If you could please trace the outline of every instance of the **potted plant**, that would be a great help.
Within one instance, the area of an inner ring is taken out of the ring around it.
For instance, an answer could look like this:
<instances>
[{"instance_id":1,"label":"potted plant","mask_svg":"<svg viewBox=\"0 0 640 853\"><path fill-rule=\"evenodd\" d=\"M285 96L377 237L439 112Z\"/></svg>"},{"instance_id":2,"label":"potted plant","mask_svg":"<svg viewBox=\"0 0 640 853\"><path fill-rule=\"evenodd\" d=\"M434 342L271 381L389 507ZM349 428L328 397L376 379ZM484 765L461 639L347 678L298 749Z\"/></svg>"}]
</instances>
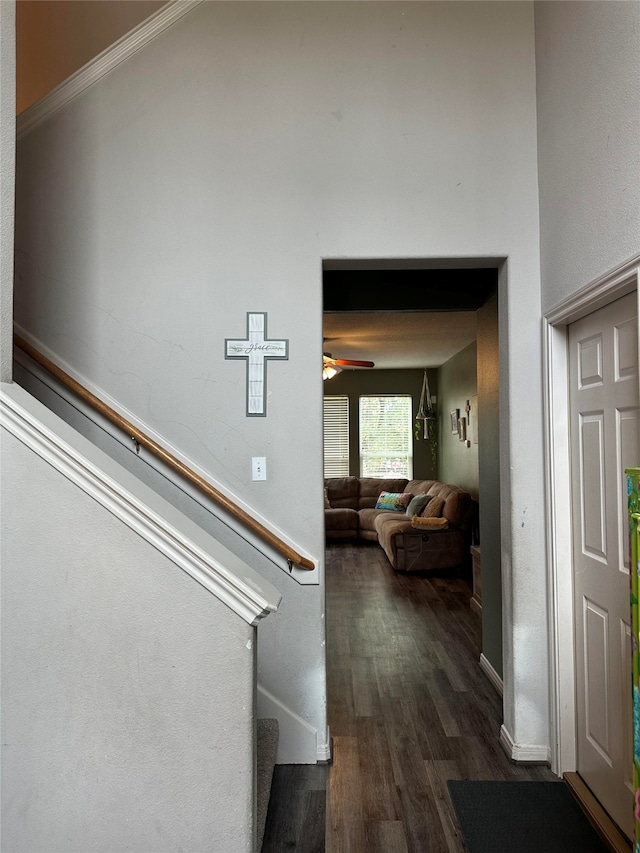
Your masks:
<instances>
[{"instance_id":1,"label":"potted plant","mask_svg":"<svg viewBox=\"0 0 640 853\"><path fill-rule=\"evenodd\" d=\"M427 373L425 368L418 412L415 417L415 439L419 440L423 439L429 442L432 464L434 471L437 470L437 421L434 407L431 398Z\"/></svg>"}]
</instances>

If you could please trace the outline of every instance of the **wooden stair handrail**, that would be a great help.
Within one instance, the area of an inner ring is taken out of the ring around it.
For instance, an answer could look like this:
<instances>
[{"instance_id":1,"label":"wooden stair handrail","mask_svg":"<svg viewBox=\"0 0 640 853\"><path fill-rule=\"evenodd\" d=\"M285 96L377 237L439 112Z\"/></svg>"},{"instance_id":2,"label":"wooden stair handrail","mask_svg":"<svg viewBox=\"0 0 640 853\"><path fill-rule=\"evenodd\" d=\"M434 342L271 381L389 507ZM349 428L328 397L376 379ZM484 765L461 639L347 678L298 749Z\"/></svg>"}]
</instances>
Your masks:
<instances>
[{"instance_id":1,"label":"wooden stair handrail","mask_svg":"<svg viewBox=\"0 0 640 853\"><path fill-rule=\"evenodd\" d=\"M301 555L199 475L185 464L84 387L20 336L14 334L14 342L17 347L89 405L130 436L141 446L146 448L252 531L287 559L290 570L293 564L304 570L314 570L315 566L312 561Z\"/></svg>"}]
</instances>

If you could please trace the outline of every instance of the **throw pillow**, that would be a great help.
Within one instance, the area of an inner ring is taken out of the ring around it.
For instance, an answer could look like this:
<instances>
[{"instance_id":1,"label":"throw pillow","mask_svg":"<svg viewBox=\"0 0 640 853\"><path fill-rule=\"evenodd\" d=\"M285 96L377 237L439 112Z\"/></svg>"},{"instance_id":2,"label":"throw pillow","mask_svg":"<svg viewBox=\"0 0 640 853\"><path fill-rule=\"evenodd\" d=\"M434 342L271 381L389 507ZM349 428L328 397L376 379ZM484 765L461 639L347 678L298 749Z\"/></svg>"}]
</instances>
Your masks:
<instances>
[{"instance_id":1,"label":"throw pillow","mask_svg":"<svg viewBox=\"0 0 640 853\"><path fill-rule=\"evenodd\" d=\"M403 493L381 492L377 501L375 508L379 509L402 512L405 512L406 508L414 495L407 493Z\"/></svg>"},{"instance_id":2,"label":"throw pillow","mask_svg":"<svg viewBox=\"0 0 640 853\"><path fill-rule=\"evenodd\" d=\"M438 497L433 497L431 501L427 505L421 515L424 518L432 518L441 517L445 502L444 498Z\"/></svg>"},{"instance_id":3,"label":"throw pillow","mask_svg":"<svg viewBox=\"0 0 640 853\"><path fill-rule=\"evenodd\" d=\"M324 509L331 508L331 506L328 495L328 490L325 486L324 491Z\"/></svg>"},{"instance_id":4,"label":"throw pillow","mask_svg":"<svg viewBox=\"0 0 640 853\"><path fill-rule=\"evenodd\" d=\"M422 493L414 496L407 507L406 511L406 515L410 517L420 515L427 504L431 501L432 497L429 495Z\"/></svg>"}]
</instances>

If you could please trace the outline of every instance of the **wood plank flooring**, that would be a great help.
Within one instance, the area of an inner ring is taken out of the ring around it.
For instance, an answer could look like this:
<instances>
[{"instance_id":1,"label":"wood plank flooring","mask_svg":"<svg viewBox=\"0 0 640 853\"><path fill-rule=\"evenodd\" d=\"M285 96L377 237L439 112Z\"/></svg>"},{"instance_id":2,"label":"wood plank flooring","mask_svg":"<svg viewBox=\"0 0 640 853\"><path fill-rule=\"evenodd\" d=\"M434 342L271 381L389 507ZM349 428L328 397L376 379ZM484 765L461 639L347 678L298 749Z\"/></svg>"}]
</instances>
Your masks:
<instances>
[{"instance_id":1,"label":"wood plank flooring","mask_svg":"<svg viewBox=\"0 0 640 853\"><path fill-rule=\"evenodd\" d=\"M519 767L508 760L498 741L501 722L501 700L480 669L480 619L469 607L471 589L467 580L447 574L403 575L394 571L377 545L336 543L327 547L327 637L328 715L335 753L328 780L326 849L332 853L461 853L464 849L448 794L446 779L556 779L548 768L541 766Z\"/></svg>"},{"instance_id":2,"label":"wood plank flooring","mask_svg":"<svg viewBox=\"0 0 640 853\"><path fill-rule=\"evenodd\" d=\"M469 605L471 590L467 580L446 573L409 575L394 572L380 547L373 543L329 543L326 554L328 716L334 750L332 767L277 766L262 852L331 853L464 853L463 845L446 787L447 779L509 780L556 779L545 766L517 766L508 760L498 742L501 721L501 700L479 667L481 621Z\"/></svg>"},{"instance_id":3,"label":"wood plank flooring","mask_svg":"<svg viewBox=\"0 0 640 853\"><path fill-rule=\"evenodd\" d=\"M261 853L285 853L292 850L298 853L325 853L326 792L329 769L327 766L313 765L280 765L275 767L270 801Z\"/></svg>"}]
</instances>

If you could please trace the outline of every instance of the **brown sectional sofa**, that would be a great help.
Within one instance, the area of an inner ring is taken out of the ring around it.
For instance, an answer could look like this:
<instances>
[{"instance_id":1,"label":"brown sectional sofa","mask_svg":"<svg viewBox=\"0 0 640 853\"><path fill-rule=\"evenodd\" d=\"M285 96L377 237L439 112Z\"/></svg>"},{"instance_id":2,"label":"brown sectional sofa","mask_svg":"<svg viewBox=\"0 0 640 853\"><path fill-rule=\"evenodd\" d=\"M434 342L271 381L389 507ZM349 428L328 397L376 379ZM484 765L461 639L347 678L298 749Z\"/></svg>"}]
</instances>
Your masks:
<instances>
[{"instance_id":1,"label":"brown sectional sofa","mask_svg":"<svg viewBox=\"0 0 640 853\"><path fill-rule=\"evenodd\" d=\"M469 552L471 528L476 505L469 493L458 487L431 480L416 480L345 477L325 479L325 487L330 507L325 508L325 528L327 540L362 539L377 542L381 545L393 567L399 571L419 571L457 567L466 564ZM444 499L441 516L447 519L448 525L445 530L420 530L412 527L411 520L405 513L374 509L379 496L382 491L409 493L413 495L426 494Z\"/></svg>"}]
</instances>

